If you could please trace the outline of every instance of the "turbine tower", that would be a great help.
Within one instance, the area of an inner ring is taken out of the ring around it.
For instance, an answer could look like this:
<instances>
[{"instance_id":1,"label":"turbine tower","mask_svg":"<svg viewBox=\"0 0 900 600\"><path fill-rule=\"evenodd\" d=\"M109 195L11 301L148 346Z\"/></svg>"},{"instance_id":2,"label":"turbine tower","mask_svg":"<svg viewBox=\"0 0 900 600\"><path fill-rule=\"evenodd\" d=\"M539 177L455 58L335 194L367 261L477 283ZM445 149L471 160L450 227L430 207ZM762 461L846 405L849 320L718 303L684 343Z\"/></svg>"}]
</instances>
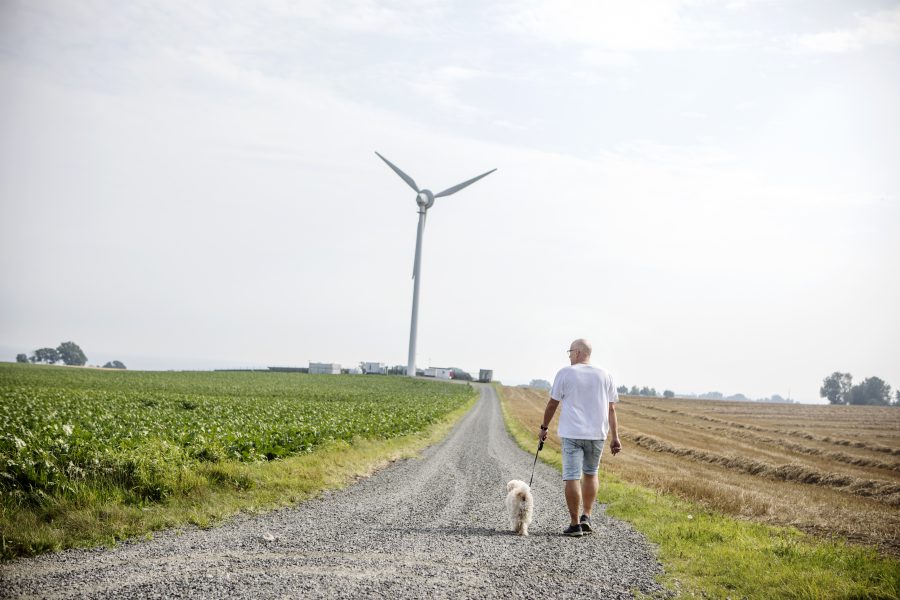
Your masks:
<instances>
[{"instance_id":1,"label":"turbine tower","mask_svg":"<svg viewBox=\"0 0 900 600\"><path fill-rule=\"evenodd\" d=\"M417 333L417 327L422 242L427 210L433 205L436 198L448 196L455 193L495 171L496 168L464 182L451 187L437 194L433 194L430 190L419 188L413 179L376 151L376 155L380 158L417 193L416 200L419 215L418 222L413 275L414 283L412 312L411 319L407 375L416 376L415 357Z\"/></svg>"}]
</instances>

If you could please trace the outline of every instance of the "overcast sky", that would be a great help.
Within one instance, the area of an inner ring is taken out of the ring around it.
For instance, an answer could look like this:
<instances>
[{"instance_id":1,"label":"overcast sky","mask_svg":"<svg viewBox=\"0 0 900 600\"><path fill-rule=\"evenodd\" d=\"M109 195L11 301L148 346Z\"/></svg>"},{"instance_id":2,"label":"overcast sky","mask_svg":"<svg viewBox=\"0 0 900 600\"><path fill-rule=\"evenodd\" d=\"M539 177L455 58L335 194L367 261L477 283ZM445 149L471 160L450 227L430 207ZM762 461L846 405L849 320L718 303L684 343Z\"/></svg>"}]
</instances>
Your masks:
<instances>
[{"instance_id":1,"label":"overcast sky","mask_svg":"<svg viewBox=\"0 0 900 600\"><path fill-rule=\"evenodd\" d=\"M168 369L282 365L307 366L307 361L406 364L416 224L415 194L373 154L378 151L435 193L495 167L499 171L433 206L425 230L417 364L491 369L506 384L553 378L573 337L593 340L595 360L620 383L693 393L712 391L815 401L823 378L838 369L900 386L900 204L900 1L665 0L634 2L538 0L525 2L370 1L160 2L1 0L0 19L0 359L74 339L95 365L118 358L132 368Z\"/></svg>"}]
</instances>

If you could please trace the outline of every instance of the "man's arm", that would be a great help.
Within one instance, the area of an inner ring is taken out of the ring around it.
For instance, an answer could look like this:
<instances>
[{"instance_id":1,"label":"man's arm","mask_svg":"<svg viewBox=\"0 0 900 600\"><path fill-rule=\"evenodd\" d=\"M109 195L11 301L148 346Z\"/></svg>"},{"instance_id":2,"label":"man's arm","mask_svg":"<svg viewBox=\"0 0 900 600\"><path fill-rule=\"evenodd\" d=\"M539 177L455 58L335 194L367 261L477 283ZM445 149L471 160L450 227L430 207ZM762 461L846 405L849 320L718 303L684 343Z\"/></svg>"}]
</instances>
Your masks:
<instances>
[{"instance_id":1,"label":"man's arm","mask_svg":"<svg viewBox=\"0 0 900 600\"><path fill-rule=\"evenodd\" d=\"M548 401L545 411L539 435L539 440L544 441L547 436L547 432L550 424L559 404L559 400L555 400L551 397Z\"/></svg>"},{"instance_id":2,"label":"man's arm","mask_svg":"<svg viewBox=\"0 0 900 600\"><path fill-rule=\"evenodd\" d=\"M621 451L621 443L618 436L617 427L617 420L615 407L615 403L610 403L609 405L608 418L610 430L611 440L610 448L613 454L614 455Z\"/></svg>"}]
</instances>

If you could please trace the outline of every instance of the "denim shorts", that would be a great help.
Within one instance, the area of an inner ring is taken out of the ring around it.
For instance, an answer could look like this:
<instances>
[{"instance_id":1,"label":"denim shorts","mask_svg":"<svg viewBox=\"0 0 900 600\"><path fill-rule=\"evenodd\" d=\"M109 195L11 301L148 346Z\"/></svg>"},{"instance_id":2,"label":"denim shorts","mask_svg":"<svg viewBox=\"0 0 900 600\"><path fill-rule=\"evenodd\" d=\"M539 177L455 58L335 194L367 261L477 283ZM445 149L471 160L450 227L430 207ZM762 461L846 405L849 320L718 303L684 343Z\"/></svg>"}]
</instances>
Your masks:
<instances>
[{"instance_id":1,"label":"denim shorts","mask_svg":"<svg viewBox=\"0 0 900 600\"><path fill-rule=\"evenodd\" d=\"M592 440L561 438L562 448L563 480L580 480L583 472L586 475L597 475L599 464L605 440Z\"/></svg>"}]
</instances>

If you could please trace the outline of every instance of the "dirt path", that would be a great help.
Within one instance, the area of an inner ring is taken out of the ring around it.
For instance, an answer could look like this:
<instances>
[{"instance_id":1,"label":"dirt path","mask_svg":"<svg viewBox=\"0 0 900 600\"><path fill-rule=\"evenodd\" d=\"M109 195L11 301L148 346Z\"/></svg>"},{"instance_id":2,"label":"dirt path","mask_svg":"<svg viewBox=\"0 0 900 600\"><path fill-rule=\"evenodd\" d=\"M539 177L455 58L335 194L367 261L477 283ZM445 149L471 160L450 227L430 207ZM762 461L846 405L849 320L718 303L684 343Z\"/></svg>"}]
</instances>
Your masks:
<instances>
[{"instance_id":1,"label":"dirt path","mask_svg":"<svg viewBox=\"0 0 900 600\"><path fill-rule=\"evenodd\" d=\"M491 598L632 597L633 589L653 594L662 591L653 578L660 570L649 543L627 525L595 511L595 534L578 539L559 535L568 522L559 473L539 462L534 476L535 518L527 539L509 533L503 501L508 479L529 479L533 457L518 448L506 432L494 389L482 385L480 400L443 442L426 450L421 458L401 461L346 489L325 494L320 498L261 516L241 516L215 529L161 532L151 541L125 543L115 549L73 550L0 565L0 597L91 598L260 598L275 597L370 598Z\"/></svg>"}]
</instances>

